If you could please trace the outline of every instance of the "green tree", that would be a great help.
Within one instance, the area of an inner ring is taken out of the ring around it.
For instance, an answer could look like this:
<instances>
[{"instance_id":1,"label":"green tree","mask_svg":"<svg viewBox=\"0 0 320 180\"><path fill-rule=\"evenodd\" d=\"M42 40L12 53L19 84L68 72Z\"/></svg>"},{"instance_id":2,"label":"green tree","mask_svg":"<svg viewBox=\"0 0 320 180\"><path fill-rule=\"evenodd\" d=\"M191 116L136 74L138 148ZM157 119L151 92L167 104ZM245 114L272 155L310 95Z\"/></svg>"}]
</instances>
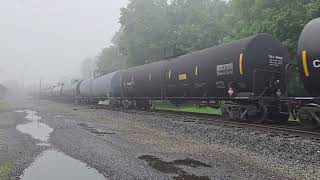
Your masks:
<instances>
[{"instance_id":1,"label":"green tree","mask_svg":"<svg viewBox=\"0 0 320 180\"><path fill-rule=\"evenodd\" d=\"M128 56L128 65L132 66L160 60L164 58L164 49L180 49L183 52L187 52L213 46L221 43L225 35L224 25L222 20L227 6L225 2L217 0L173 0L168 3L167 0L131 0L128 6L122 9L120 21L122 27L118 34L118 40L116 44L122 53Z\"/></svg>"},{"instance_id":2,"label":"green tree","mask_svg":"<svg viewBox=\"0 0 320 180\"><path fill-rule=\"evenodd\" d=\"M96 64L95 59L91 58L87 58L83 60L81 66L80 71L82 76L86 78L90 78L93 77L93 74L96 69Z\"/></svg>"},{"instance_id":3,"label":"green tree","mask_svg":"<svg viewBox=\"0 0 320 180\"><path fill-rule=\"evenodd\" d=\"M97 56L97 62L96 60L97 66L99 71L104 71L102 72L109 73L120 69L124 69L127 67L126 62L126 58L122 55L119 52L118 48L114 46L109 46L111 47L104 48L101 53Z\"/></svg>"},{"instance_id":4,"label":"green tree","mask_svg":"<svg viewBox=\"0 0 320 180\"><path fill-rule=\"evenodd\" d=\"M119 20L121 28L114 37L112 46L105 48L98 57L97 63L100 70L113 71L128 66L133 66L156 61L161 60L166 57L165 52L173 50L173 52L185 53L213 46L233 40L239 39L259 33L268 33L279 39L288 46L290 57L292 64L297 64L297 59L296 55L298 39L305 24L312 19L320 15L320 0L230 0L228 1L222 0L130 0L128 6L121 9L121 16ZM303 94L303 88L299 77L299 73L295 71L289 88L291 93L296 95Z\"/></svg>"},{"instance_id":5,"label":"green tree","mask_svg":"<svg viewBox=\"0 0 320 180\"><path fill-rule=\"evenodd\" d=\"M225 19L226 23L231 31L230 35L226 37L226 41L237 39L259 33L269 33L280 40L288 46L290 57L292 64L297 64L297 56L296 58L298 40L301 32L305 24L312 19L319 16L320 12L320 0L232 0L229 4L230 7L228 15ZM302 84L297 71L294 71L292 80L289 89L291 94L297 94L301 95L304 93Z\"/></svg>"},{"instance_id":6,"label":"green tree","mask_svg":"<svg viewBox=\"0 0 320 180\"><path fill-rule=\"evenodd\" d=\"M129 5L125 8L121 8L121 16L119 21L122 27L118 34L116 44L120 50L121 53L127 56L128 60L128 65L130 66L144 64L146 60L149 62L159 58L162 55L154 51L160 51L161 47L166 47L170 36L168 20L166 19L168 6L166 0L130 0Z\"/></svg>"}]
</instances>

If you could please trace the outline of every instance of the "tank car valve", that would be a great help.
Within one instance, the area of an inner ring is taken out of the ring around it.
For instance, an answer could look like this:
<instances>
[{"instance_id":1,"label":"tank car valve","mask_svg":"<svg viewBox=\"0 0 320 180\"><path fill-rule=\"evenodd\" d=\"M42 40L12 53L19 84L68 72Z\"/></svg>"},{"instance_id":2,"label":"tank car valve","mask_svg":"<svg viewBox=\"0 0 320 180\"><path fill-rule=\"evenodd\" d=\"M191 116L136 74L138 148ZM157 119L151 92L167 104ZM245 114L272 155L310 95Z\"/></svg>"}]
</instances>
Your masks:
<instances>
[{"instance_id":1,"label":"tank car valve","mask_svg":"<svg viewBox=\"0 0 320 180\"><path fill-rule=\"evenodd\" d=\"M234 92L232 88L230 87L228 91L228 93L230 97L233 96Z\"/></svg>"},{"instance_id":2,"label":"tank car valve","mask_svg":"<svg viewBox=\"0 0 320 180\"><path fill-rule=\"evenodd\" d=\"M282 93L280 89L278 89L276 93L276 94L279 98L282 94Z\"/></svg>"}]
</instances>

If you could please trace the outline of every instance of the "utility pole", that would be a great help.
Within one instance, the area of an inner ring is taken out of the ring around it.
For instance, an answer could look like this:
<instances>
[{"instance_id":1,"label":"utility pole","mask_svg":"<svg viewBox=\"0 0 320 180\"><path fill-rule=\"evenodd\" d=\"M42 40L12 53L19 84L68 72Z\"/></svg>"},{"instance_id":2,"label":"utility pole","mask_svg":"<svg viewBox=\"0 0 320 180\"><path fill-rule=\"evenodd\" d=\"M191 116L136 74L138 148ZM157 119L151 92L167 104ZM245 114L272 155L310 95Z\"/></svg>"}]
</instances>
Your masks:
<instances>
[{"instance_id":1,"label":"utility pole","mask_svg":"<svg viewBox=\"0 0 320 180\"><path fill-rule=\"evenodd\" d=\"M42 78L40 78L39 83L39 87L38 100L38 106L40 106L41 90L42 86Z\"/></svg>"},{"instance_id":2,"label":"utility pole","mask_svg":"<svg viewBox=\"0 0 320 180\"><path fill-rule=\"evenodd\" d=\"M42 84L42 79L40 77L39 84L39 100L41 97L41 90L42 86L41 88Z\"/></svg>"}]
</instances>

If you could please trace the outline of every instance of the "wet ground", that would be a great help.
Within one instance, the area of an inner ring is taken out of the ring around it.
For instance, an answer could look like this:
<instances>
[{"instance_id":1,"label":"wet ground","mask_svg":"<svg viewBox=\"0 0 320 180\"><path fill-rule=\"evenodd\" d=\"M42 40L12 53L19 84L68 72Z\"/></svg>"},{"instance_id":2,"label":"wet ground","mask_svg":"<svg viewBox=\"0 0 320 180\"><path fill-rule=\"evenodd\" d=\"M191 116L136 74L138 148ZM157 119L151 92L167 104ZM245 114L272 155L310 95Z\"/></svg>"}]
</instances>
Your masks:
<instances>
[{"instance_id":1,"label":"wet ground","mask_svg":"<svg viewBox=\"0 0 320 180\"><path fill-rule=\"evenodd\" d=\"M76 160L62 153L52 149L44 151L27 169L25 169L23 173L19 178L25 180L42 180L44 179L49 180L68 179L87 180L92 179L97 180L101 180L105 179L103 175L98 172L97 170L90 168L84 163L78 160ZM18 113L22 113L26 114L25 119L30 121L24 124L17 125L17 130L21 132L29 135L33 138L40 141L40 142L35 145L40 146L51 146L48 142L50 138L50 134L54 131L51 127L44 123L40 122L43 117L38 116L36 111L28 110L20 110L14 112Z\"/></svg>"},{"instance_id":2,"label":"wet ground","mask_svg":"<svg viewBox=\"0 0 320 180\"><path fill-rule=\"evenodd\" d=\"M41 142L36 145L50 146L48 143L49 137L50 139L50 134L53 130L52 128L45 124L40 122L41 118L40 116L37 116L37 111L25 110L23 111L16 111L14 112L21 113L25 113L26 115L25 119L29 121L29 122L25 124L21 124L17 126L17 130L18 130L23 133L27 134L31 136L35 139L40 141Z\"/></svg>"},{"instance_id":3,"label":"wet ground","mask_svg":"<svg viewBox=\"0 0 320 180\"><path fill-rule=\"evenodd\" d=\"M75 179L83 180L100 179L176 179L180 180L197 179L201 180L214 179L319 179L320 147L319 143L296 138L290 139L283 139L245 130L203 125L190 122L185 122L167 117L150 116L146 114L133 114L102 110L95 110L73 105L46 101L34 102L29 100L14 101L15 109L9 112L0 113L0 179L23 179L27 180L58 179L64 180Z\"/></svg>"},{"instance_id":4,"label":"wet ground","mask_svg":"<svg viewBox=\"0 0 320 180\"><path fill-rule=\"evenodd\" d=\"M80 161L74 159L60 152L53 150L47 150L40 155L31 165L31 166L26 169L20 179L29 180L64 180L62 179L69 180L73 179L80 180L103 180L106 178L96 170L88 167L87 165Z\"/></svg>"}]
</instances>

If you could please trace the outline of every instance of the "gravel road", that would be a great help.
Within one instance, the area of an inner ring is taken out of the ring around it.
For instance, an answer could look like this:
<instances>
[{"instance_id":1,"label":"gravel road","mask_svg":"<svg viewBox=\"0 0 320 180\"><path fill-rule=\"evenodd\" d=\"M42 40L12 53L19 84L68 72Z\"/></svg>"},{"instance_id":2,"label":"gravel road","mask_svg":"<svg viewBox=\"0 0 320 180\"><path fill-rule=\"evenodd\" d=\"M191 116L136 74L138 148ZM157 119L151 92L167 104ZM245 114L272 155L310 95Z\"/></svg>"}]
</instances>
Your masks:
<instances>
[{"instance_id":1,"label":"gravel road","mask_svg":"<svg viewBox=\"0 0 320 180\"><path fill-rule=\"evenodd\" d=\"M161 116L138 112L134 114L130 113L90 109L84 106L78 106L46 101L35 103L27 101L20 103L19 109L33 109L42 117L41 121L54 129L50 136L49 142L52 147L36 146L37 141L15 129L15 125L23 123L23 115L18 113L10 112L0 114L1 149L0 160L10 158L14 165L11 175L13 179L21 175L26 167L42 152L47 149L53 148L73 158L81 161L96 169L108 179L223 179L318 179L320 175L320 143L295 137L280 137L253 130L215 126L185 122L181 119Z\"/></svg>"}]
</instances>

